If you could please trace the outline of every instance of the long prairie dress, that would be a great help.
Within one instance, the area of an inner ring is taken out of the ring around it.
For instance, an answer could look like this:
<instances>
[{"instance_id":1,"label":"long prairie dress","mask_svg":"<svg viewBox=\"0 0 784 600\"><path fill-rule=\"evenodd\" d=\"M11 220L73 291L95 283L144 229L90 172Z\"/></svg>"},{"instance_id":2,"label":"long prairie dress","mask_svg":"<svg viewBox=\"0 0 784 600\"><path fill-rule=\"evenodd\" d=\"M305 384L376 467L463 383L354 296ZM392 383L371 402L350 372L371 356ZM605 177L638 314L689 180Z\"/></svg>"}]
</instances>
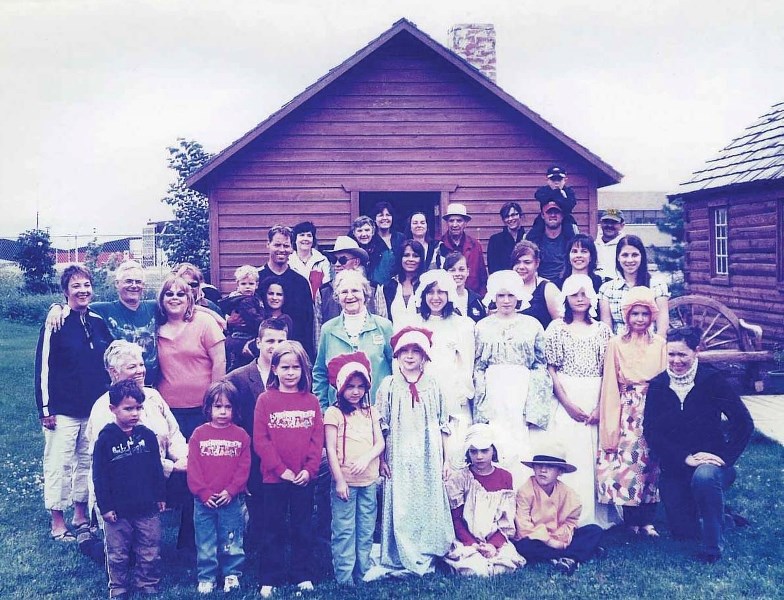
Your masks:
<instances>
[{"instance_id":1,"label":"long prairie dress","mask_svg":"<svg viewBox=\"0 0 784 600\"><path fill-rule=\"evenodd\" d=\"M446 318L432 316L426 320L419 317L416 325L433 331L430 361L425 365L425 371L435 379L444 395L451 434L449 458L452 468L459 468L465 465L465 457L464 442L467 429L472 423L471 401L474 396L473 369L474 361L474 323L470 318L454 314Z\"/></svg>"},{"instance_id":2,"label":"long prairie dress","mask_svg":"<svg viewBox=\"0 0 784 600\"><path fill-rule=\"evenodd\" d=\"M643 418L648 382L666 368L666 343L664 339L654 334L639 336L632 335L628 340L621 336L610 339L606 353L600 400L599 449L596 469L598 498L601 503L629 506L659 502L658 482L659 476L658 463L651 454L643 434Z\"/></svg>"},{"instance_id":3,"label":"long prairie dress","mask_svg":"<svg viewBox=\"0 0 784 600\"><path fill-rule=\"evenodd\" d=\"M543 430L548 427L556 402L552 392L552 382L546 368L544 331L540 323L531 316L517 314L508 319L492 315L480 321L476 327L476 347L474 369L475 398L474 409L474 422L488 423L493 427L498 443L499 464L511 472L517 485L522 483L521 477L526 475L519 461L530 459L531 454L529 425L535 430Z\"/></svg>"},{"instance_id":4,"label":"long prairie dress","mask_svg":"<svg viewBox=\"0 0 784 600\"><path fill-rule=\"evenodd\" d=\"M606 350L612 334L609 326L601 322L594 322L588 330L573 331L562 319L552 321L545 334L547 364L555 368L559 380L568 398L587 414L592 413L598 405ZM582 503L582 510L578 526L597 524L606 528L621 521L616 510L608 511L609 505L598 505L596 490L596 458L598 450L598 426L575 421L559 402L554 414L552 426L547 431L566 449L566 460L578 468L575 472L562 475L561 480L577 492Z\"/></svg>"},{"instance_id":5,"label":"long prairie dress","mask_svg":"<svg viewBox=\"0 0 784 600\"><path fill-rule=\"evenodd\" d=\"M399 371L383 380L378 390L376 403L381 427L386 436L386 460L392 475L384 480L383 489L381 543L381 567L388 572L407 572L422 575L432 570L436 560L447 554L454 536L451 514L443 480L443 448L442 433L450 433L444 397L436 381L424 372L416 386L420 401L414 399L408 383Z\"/></svg>"}]
</instances>

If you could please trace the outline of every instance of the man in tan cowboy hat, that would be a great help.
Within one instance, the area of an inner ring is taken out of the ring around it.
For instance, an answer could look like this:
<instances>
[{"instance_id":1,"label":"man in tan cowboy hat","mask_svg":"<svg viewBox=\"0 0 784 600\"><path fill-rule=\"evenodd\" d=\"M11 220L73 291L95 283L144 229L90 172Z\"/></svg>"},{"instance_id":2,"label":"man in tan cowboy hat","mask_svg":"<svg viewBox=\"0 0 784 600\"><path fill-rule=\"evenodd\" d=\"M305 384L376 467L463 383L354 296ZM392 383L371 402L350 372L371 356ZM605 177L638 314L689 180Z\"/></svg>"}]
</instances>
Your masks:
<instances>
[{"instance_id":1,"label":"man in tan cowboy hat","mask_svg":"<svg viewBox=\"0 0 784 600\"><path fill-rule=\"evenodd\" d=\"M535 473L517 490L514 544L520 554L528 561L550 561L558 571L571 575L580 564L600 552L599 544L603 530L596 524L577 527L582 506L577 492L559 480L561 474L574 472L577 468L566 461L564 448L554 443L543 443L530 461L522 461L523 464L533 469Z\"/></svg>"},{"instance_id":2,"label":"man in tan cowboy hat","mask_svg":"<svg viewBox=\"0 0 784 600\"><path fill-rule=\"evenodd\" d=\"M465 257L469 273L466 283L466 287L481 296L485 294L488 274L484 261L483 249L479 241L465 233L465 226L471 219L464 204L453 203L448 206L443 218L447 225L447 231L442 237L439 251L444 257L451 252L459 252Z\"/></svg>"}]
</instances>

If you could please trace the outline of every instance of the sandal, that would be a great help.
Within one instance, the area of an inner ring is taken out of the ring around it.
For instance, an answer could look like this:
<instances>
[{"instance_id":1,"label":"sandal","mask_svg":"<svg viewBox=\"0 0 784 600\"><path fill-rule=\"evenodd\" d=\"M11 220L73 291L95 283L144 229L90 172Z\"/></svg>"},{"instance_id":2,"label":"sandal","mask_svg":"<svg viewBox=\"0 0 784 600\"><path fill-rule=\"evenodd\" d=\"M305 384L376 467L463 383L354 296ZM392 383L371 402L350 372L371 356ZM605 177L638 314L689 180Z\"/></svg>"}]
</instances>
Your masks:
<instances>
[{"instance_id":1,"label":"sandal","mask_svg":"<svg viewBox=\"0 0 784 600\"><path fill-rule=\"evenodd\" d=\"M68 530L66 530L58 534L50 532L50 538L54 541L61 542L65 543L76 542L77 538L73 533Z\"/></svg>"},{"instance_id":2,"label":"sandal","mask_svg":"<svg viewBox=\"0 0 784 600\"><path fill-rule=\"evenodd\" d=\"M648 537L655 538L661 537L660 535L653 525L649 524L641 527L640 530L640 534Z\"/></svg>"}]
</instances>

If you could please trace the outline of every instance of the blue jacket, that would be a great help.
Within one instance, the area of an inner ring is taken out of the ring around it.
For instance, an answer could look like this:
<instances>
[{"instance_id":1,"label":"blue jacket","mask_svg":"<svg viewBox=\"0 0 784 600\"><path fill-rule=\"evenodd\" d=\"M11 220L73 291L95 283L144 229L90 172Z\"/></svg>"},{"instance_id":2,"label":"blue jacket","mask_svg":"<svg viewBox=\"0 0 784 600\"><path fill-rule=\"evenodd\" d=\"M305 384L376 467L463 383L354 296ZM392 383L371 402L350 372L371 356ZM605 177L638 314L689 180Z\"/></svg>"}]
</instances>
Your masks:
<instances>
[{"instance_id":1,"label":"blue jacket","mask_svg":"<svg viewBox=\"0 0 784 600\"><path fill-rule=\"evenodd\" d=\"M336 401L336 390L328 384L327 363L337 355L360 351L366 354L371 365L371 403L375 404L376 391L383 378L391 374L392 350L390 343L392 335L392 324L388 319L368 313L368 317L364 328L360 333L357 347L352 344L344 327L344 318L342 314L324 324L321 330L321 335L315 363L313 369L313 393L318 399L323 412Z\"/></svg>"}]
</instances>

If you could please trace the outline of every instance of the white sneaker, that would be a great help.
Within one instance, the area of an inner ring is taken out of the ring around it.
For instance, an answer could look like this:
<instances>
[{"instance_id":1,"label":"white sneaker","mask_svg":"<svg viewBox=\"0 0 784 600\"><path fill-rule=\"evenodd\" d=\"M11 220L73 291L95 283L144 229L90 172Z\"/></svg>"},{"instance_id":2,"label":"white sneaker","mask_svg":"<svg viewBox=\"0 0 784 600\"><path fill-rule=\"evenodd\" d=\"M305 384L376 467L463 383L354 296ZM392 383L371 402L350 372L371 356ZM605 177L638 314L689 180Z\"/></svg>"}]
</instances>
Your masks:
<instances>
[{"instance_id":1,"label":"white sneaker","mask_svg":"<svg viewBox=\"0 0 784 600\"><path fill-rule=\"evenodd\" d=\"M297 584L297 588L301 591L313 591L314 587L311 581L310 580L306 580Z\"/></svg>"},{"instance_id":2,"label":"white sneaker","mask_svg":"<svg viewBox=\"0 0 784 600\"><path fill-rule=\"evenodd\" d=\"M223 590L226 594L234 590L240 590L240 585L239 581L238 576L234 575L227 575L224 580L224 586Z\"/></svg>"},{"instance_id":3,"label":"white sneaker","mask_svg":"<svg viewBox=\"0 0 784 600\"><path fill-rule=\"evenodd\" d=\"M274 592L275 588L272 586L261 586L260 591L260 596L264 598L268 598L272 596Z\"/></svg>"},{"instance_id":4,"label":"white sneaker","mask_svg":"<svg viewBox=\"0 0 784 600\"><path fill-rule=\"evenodd\" d=\"M210 581L201 581L198 583L197 592L200 594L209 594L213 592L215 587L214 582Z\"/></svg>"}]
</instances>

